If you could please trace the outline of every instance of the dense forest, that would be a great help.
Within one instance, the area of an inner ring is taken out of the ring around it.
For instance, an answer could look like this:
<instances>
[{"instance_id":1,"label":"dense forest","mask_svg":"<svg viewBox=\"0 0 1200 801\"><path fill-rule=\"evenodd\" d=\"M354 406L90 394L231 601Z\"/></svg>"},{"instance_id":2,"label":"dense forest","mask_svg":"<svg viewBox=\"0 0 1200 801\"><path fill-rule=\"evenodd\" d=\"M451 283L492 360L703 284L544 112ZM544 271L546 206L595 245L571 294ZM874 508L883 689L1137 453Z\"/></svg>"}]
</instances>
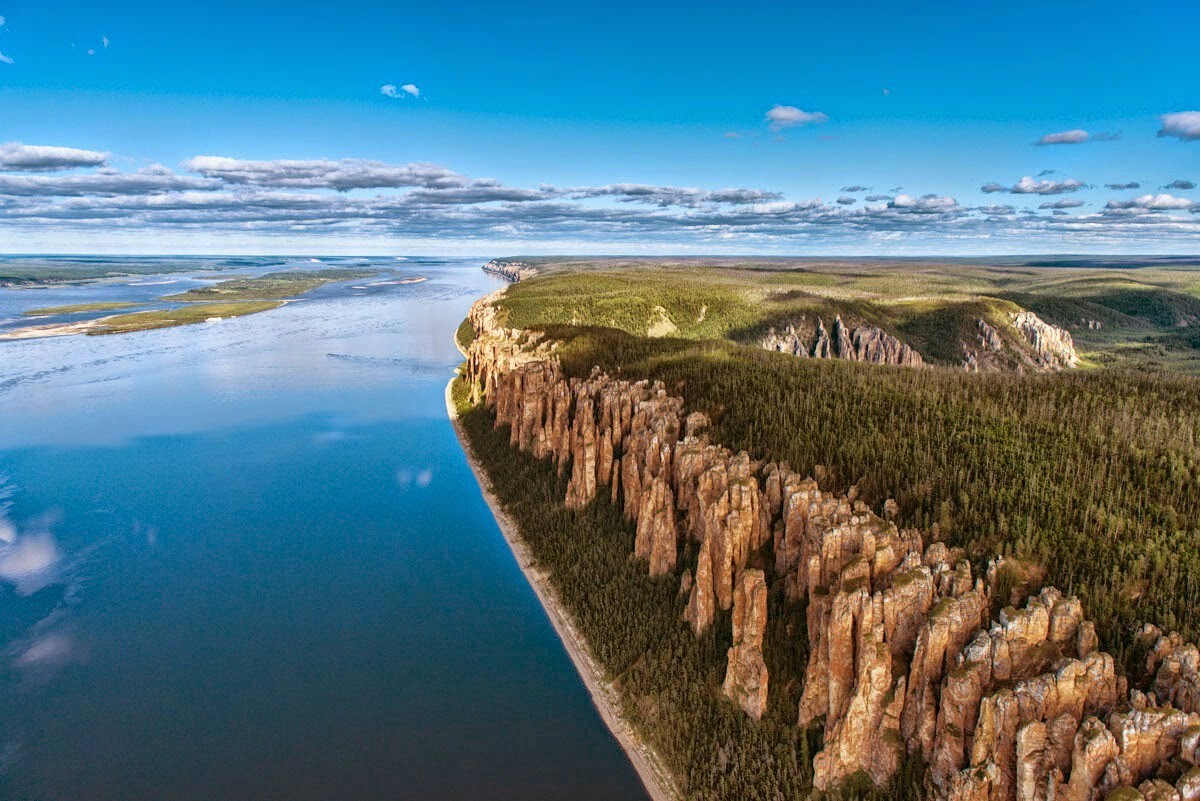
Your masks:
<instances>
[{"instance_id":1,"label":"dense forest","mask_svg":"<svg viewBox=\"0 0 1200 801\"><path fill-rule=\"evenodd\" d=\"M624 715L667 764L688 798L697 800L822 798L812 788L812 756L822 748L820 728L804 731L795 724L807 653L803 606L784 603L781 583L772 591L764 651L773 686L766 716L755 722L720 694L731 630L727 623L712 626L698 639L680 619L686 600L674 575L653 580L632 556L634 529L604 496L576 513L563 506L567 480L551 464L509 447L507 426L496 431L492 412L465 404L465 384L458 379L454 392L463 429L492 483L492 491L518 527L535 560L548 569L557 592L589 644L594 659L619 688L625 704ZM920 765L912 764L887 788L875 789L868 783L844 789L839 799L920 799Z\"/></svg>"},{"instance_id":2,"label":"dense forest","mask_svg":"<svg viewBox=\"0 0 1200 801\"><path fill-rule=\"evenodd\" d=\"M717 286L690 286L669 275L631 284L620 276L597 274L560 291L567 274L512 285L503 303L509 324L537 328L559 343L557 354L567 374L583 378L596 366L614 376L660 380L692 410L709 415L713 442L817 476L824 488L842 493L853 487L878 511L889 497L898 502L899 521L964 549L980 571L992 556L1009 556L1017 570L1005 577L1032 592L1047 583L1079 596L1105 647L1136 682L1145 658L1133 635L1144 621L1200 638L1200 379L1159 369L1090 369L1039 374L971 373L951 368L917 369L799 358L738 343L730 332L753 330L753 310ZM767 714L756 724L720 695L731 628L721 620L697 640L680 619L685 604L676 575L653 580L630 558L634 532L603 496L576 513L563 507L566 482L551 465L509 447L507 429L495 431L490 411L462 406L463 425L497 492L577 620L598 661L623 690L627 715L683 784L689 799L813 797L811 757L822 748L820 730L804 731L794 725L807 654L804 605L786 602L769 562L763 564L771 590L764 653L772 681ZM1110 294L1103 309L1063 296L1014 293L1007 300L1049 315L1094 314L1113 343L1119 330L1146 330L1155 314L1186 340L1194 306L1174 291L1160 298ZM851 782L839 798L922 798L923 765L910 761L887 789ZM657 306L679 310L686 303L693 324L665 337L646 337L644 312ZM864 316L883 306L851 301ZM811 303L807 290L783 300ZM695 564L691 545L680 563Z\"/></svg>"},{"instance_id":3,"label":"dense forest","mask_svg":"<svg viewBox=\"0 0 1200 801\"><path fill-rule=\"evenodd\" d=\"M765 459L788 462L795 470L819 473L825 488L841 492L856 484L864 500L878 508L889 497L898 501L903 524L937 531L949 544L963 546L980 565L995 554L1028 561L1034 575L1080 597L1098 626L1104 646L1120 658L1126 654L1138 624L1149 621L1196 639L1200 634L1200 402L1200 379L1167 374L1096 371L1039 375L973 374L951 370L920 370L802 359L727 343L643 338L608 329L551 327L550 335L566 342L559 354L568 372L584 376L594 364L615 375L657 378L713 420L713 440Z\"/></svg>"}]
</instances>

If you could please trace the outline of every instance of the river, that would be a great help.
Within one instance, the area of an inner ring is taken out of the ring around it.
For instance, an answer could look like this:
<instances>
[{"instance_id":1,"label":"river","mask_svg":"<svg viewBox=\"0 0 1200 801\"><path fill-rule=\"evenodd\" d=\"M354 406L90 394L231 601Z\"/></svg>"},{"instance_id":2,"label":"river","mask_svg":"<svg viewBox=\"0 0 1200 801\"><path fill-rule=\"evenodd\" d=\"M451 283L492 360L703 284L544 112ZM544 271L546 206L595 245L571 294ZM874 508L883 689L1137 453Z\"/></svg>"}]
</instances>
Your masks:
<instances>
[{"instance_id":1,"label":"river","mask_svg":"<svg viewBox=\"0 0 1200 801\"><path fill-rule=\"evenodd\" d=\"M412 799L620 801L647 797L628 761L603 724L487 508L446 417L443 388L459 358L451 336L473 300L502 283L479 269L481 261L412 260L386 265L430 280L415 284L330 285L276 311L201 325L102 337L79 336L0 342L0 797L34 801ZM76 287L0 291L0 321L13 326L20 310L97 299L92 289ZM176 273L106 283L101 300L139 299L199 283Z\"/></svg>"}]
</instances>

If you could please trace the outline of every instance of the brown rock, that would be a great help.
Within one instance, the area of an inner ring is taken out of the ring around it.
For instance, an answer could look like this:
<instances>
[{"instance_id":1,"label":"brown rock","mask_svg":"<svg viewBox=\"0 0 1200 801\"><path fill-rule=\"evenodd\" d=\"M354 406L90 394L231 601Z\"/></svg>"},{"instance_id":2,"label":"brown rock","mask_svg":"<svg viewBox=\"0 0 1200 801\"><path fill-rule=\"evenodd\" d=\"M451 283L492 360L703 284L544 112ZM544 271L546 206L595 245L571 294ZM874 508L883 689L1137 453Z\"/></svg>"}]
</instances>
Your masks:
<instances>
[{"instance_id":1,"label":"brown rock","mask_svg":"<svg viewBox=\"0 0 1200 801\"><path fill-rule=\"evenodd\" d=\"M733 614L733 645L728 652L728 666L723 688L726 696L740 705L745 712L756 720L761 718L766 708L768 687L768 674L763 657L762 644L767 614L767 589L764 575L761 570L747 569L740 573L734 595Z\"/></svg>"}]
</instances>

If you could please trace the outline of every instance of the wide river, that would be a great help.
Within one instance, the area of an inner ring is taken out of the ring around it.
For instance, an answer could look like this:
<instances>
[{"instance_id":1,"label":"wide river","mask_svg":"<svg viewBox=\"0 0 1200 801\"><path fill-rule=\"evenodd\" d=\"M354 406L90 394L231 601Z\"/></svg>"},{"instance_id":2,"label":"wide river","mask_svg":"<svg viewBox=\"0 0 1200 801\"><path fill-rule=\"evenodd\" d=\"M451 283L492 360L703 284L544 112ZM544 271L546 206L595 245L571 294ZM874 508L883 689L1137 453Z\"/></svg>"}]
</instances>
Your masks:
<instances>
[{"instance_id":1,"label":"wide river","mask_svg":"<svg viewBox=\"0 0 1200 801\"><path fill-rule=\"evenodd\" d=\"M443 389L459 357L451 336L473 300L501 284L473 263L413 260L395 266L430 280L409 285L329 286L276 311L203 325L102 337L67 337L0 342L0 798L39 801L259 801L410 799L622 801L647 797L626 757L608 732L483 501L446 416ZM95 288L61 287L43 290L0 290L0 319L30 308L95 299ZM157 286L145 276L104 286L104 300L155 295L197 283Z\"/></svg>"}]
</instances>

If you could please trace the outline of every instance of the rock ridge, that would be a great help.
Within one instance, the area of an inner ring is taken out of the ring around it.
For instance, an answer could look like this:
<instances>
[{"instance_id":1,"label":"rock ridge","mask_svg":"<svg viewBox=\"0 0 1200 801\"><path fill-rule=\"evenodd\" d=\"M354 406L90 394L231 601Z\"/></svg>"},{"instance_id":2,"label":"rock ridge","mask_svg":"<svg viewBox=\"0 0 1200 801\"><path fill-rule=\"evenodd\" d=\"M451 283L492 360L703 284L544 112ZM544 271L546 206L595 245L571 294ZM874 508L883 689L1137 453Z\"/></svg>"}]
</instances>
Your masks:
<instances>
[{"instance_id":1,"label":"rock ridge","mask_svg":"<svg viewBox=\"0 0 1200 801\"><path fill-rule=\"evenodd\" d=\"M810 341L797 330L795 324L789 324L779 333L772 327L759 343L763 348L802 357L843 359L868 363L916 367L924 366L924 360L917 351L894 336L875 326L860 325L851 329L843 323L840 316L835 316L832 332L827 331L823 319L818 318L816 333Z\"/></svg>"},{"instance_id":2,"label":"rock ridge","mask_svg":"<svg viewBox=\"0 0 1200 801\"><path fill-rule=\"evenodd\" d=\"M769 678L763 651L768 609L767 565L789 602L806 601L809 658L795 725L823 727L824 745L813 761L815 787L826 791L859 774L883 786L910 757L926 761L926 793L938 801L1096 801L1118 792L1121 799L1200 799L1200 650L1180 637L1146 625L1138 635L1145 648L1149 687L1130 689L1110 655L1098 650L1096 632L1077 599L1049 586L1021 600L998 596L1005 560L994 560L980 576L961 552L876 514L853 496L823 492L814 478L708 441L708 420L656 382L610 377L597 368L586 378L566 376L556 357L557 345L539 332L505 329L495 311L496 292L473 305L469 318L478 335L469 347L465 374L473 400L494 410L496 427L510 427L510 444L570 472L565 505L579 509L604 492L636 528L634 553L651 576L677 576L687 601L683 619L698 635L715 624L717 609L731 611L733 635L722 692L755 720L767 711Z\"/></svg>"}]
</instances>

